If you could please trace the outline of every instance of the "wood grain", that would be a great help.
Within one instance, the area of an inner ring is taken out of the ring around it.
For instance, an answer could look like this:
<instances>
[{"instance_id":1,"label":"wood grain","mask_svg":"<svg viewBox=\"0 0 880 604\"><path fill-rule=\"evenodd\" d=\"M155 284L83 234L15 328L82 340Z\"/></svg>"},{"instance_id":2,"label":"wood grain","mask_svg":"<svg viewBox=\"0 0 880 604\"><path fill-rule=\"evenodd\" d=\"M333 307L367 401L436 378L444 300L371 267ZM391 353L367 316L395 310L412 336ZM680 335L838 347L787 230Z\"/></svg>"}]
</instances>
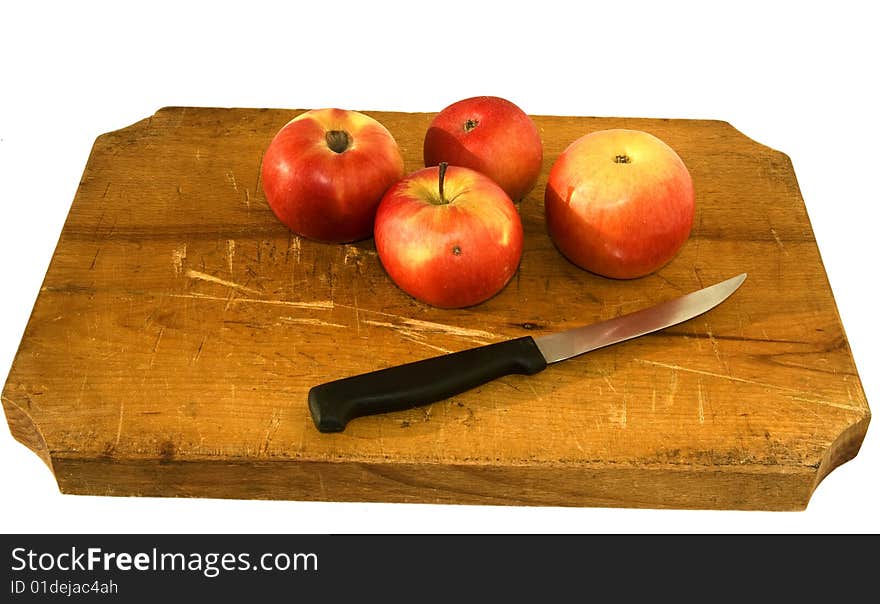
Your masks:
<instances>
[{"instance_id":1,"label":"wood grain","mask_svg":"<svg viewBox=\"0 0 880 604\"><path fill-rule=\"evenodd\" d=\"M823 476L857 453L871 417L790 160L719 121L534 116L545 145L544 171L534 191L520 204L526 246L520 270L505 291L478 307L453 311L431 308L408 297L388 280L370 240L348 245L320 244L294 236L273 217L258 182L261 154L276 131L299 111L259 109L165 108L145 120L97 138L1 398L12 434L46 460L63 492L84 494L543 505L765 509L803 509ZM678 151L694 177L698 207L692 235L675 260L654 275L631 281L610 280L579 270L557 253L544 228L542 200L549 166L568 144L585 133L611 127L637 128L656 134ZM712 312L676 327L552 366L538 376L511 376L430 407L354 420L342 434L319 434L312 425L305 398L309 387L324 381L525 334L541 334L619 315L742 273L750 274L738 293ZM433 114L367 112L387 126L402 147L408 171L421 167L421 141Z\"/></svg>"}]
</instances>

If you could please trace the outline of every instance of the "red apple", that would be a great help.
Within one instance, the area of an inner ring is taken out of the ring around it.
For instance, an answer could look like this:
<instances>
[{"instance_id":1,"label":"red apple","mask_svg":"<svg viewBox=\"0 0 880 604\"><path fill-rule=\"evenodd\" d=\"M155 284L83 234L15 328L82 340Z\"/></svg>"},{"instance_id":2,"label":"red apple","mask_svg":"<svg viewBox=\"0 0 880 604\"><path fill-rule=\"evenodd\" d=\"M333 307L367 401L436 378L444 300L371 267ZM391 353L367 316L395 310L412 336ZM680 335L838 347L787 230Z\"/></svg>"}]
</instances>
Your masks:
<instances>
[{"instance_id":1,"label":"red apple","mask_svg":"<svg viewBox=\"0 0 880 604\"><path fill-rule=\"evenodd\" d=\"M388 187L404 176L404 163L397 143L388 130L375 119L355 111L331 108L307 111L294 118L278 131L265 152L262 163L261 180L268 203L278 219L294 232L312 239L333 242L349 242L371 236L376 208Z\"/></svg>"},{"instance_id":2,"label":"red apple","mask_svg":"<svg viewBox=\"0 0 880 604\"><path fill-rule=\"evenodd\" d=\"M379 258L389 276L401 289L422 302L444 308L458 308L478 304L490 298L504 288L517 269L522 255L523 231L518 212L507 194L487 176L466 168L443 165L425 168L406 177L387 191L377 211L375 226L375 242Z\"/></svg>"},{"instance_id":3,"label":"red apple","mask_svg":"<svg viewBox=\"0 0 880 604\"><path fill-rule=\"evenodd\" d=\"M622 279L635 278L654 272L672 259L689 236L694 214L694 190L691 177L684 163L672 148L651 134L636 130L614 129L591 133L576 140L555 161L550 173L545 193L545 214L549 234L560 251L576 265L603 276Z\"/></svg>"},{"instance_id":4,"label":"red apple","mask_svg":"<svg viewBox=\"0 0 880 604\"><path fill-rule=\"evenodd\" d=\"M424 166L434 166L444 161L453 166L467 167L487 175L503 188L511 199L518 202L528 194L535 185L542 167L543 149L540 135L533 121L516 105L505 99L489 96L481 96L461 100L443 109L431 122L424 141Z\"/></svg>"}]
</instances>

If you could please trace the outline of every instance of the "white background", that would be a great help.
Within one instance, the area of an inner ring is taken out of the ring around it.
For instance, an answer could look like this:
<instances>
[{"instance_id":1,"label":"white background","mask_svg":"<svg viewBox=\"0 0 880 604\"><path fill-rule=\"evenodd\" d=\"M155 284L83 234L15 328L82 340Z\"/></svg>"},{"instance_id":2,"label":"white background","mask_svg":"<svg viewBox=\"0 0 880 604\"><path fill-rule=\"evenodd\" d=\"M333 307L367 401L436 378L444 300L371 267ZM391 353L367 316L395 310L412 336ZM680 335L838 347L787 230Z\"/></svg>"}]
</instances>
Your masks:
<instances>
[{"instance_id":1,"label":"white background","mask_svg":"<svg viewBox=\"0 0 880 604\"><path fill-rule=\"evenodd\" d=\"M5 380L95 137L139 120L165 105L302 108L332 106L366 110L436 111L458 99L479 94L504 96L534 114L724 119L757 140L791 156L869 403L880 400L876 306L878 126L877 61L880 55L870 2L739 2L729 9L712 9L713 3L621 0L590 3L539 0L497 3L450 0L418 4L410 2L208 3L160 2L145 3L4 2L0 15L0 377ZM4 425L0 430L0 464L3 486L0 532L820 532L877 532L880 528L880 450L875 426L870 427L860 455L825 478L805 512L788 513L317 503L78 497L59 494L52 475L37 457L12 439Z\"/></svg>"}]
</instances>

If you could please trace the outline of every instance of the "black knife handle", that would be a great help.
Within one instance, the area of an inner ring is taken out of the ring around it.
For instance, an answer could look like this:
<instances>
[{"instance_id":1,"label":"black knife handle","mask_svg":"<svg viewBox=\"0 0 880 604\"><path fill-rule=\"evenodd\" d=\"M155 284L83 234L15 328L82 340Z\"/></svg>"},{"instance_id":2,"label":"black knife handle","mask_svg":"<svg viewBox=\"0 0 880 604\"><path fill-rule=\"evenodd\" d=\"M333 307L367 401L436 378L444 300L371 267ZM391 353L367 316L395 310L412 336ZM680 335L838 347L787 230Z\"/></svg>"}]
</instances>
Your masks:
<instances>
[{"instance_id":1,"label":"black knife handle","mask_svg":"<svg viewBox=\"0 0 880 604\"><path fill-rule=\"evenodd\" d=\"M341 432L350 420L361 416L401 410L442 400L509 374L535 374L548 365L531 336L520 338L474 348L325 383L311 388L308 397L310 411L317 429L322 432Z\"/></svg>"}]
</instances>

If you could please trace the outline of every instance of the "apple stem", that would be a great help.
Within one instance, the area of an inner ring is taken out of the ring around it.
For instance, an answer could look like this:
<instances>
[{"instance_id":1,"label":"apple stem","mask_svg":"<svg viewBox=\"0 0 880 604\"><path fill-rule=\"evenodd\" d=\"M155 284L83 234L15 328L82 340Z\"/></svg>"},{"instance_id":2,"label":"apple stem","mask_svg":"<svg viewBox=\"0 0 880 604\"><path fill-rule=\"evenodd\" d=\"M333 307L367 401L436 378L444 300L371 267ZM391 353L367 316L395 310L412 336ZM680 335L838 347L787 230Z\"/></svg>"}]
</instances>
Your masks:
<instances>
[{"instance_id":1,"label":"apple stem","mask_svg":"<svg viewBox=\"0 0 880 604\"><path fill-rule=\"evenodd\" d=\"M441 162L439 165L439 196L441 204L447 204L448 202L444 195L444 183L446 171L448 166L448 162Z\"/></svg>"}]
</instances>

